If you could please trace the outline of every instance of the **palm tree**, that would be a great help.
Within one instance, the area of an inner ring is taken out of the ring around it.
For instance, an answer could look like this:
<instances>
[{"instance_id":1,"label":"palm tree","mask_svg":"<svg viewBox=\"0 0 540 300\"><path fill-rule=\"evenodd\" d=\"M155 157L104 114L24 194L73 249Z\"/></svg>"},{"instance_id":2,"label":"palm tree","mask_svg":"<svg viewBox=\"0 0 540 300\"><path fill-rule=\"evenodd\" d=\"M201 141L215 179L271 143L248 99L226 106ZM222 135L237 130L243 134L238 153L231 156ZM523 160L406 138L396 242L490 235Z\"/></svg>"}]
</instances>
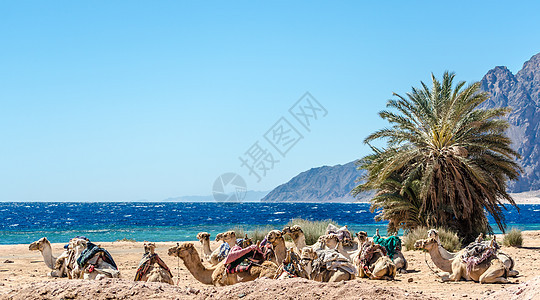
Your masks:
<instances>
[{"instance_id":1,"label":"palm tree","mask_svg":"<svg viewBox=\"0 0 540 300\"><path fill-rule=\"evenodd\" d=\"M510 195L506 191L506 182L517 178L521 169L514 160L520 155L510 147L512 141L504 134L509 125L502 118L509 112L509 108L478 109L479 105L489 98L489 94L479 91L479 82L466 86L464 81L453 85L454 73L445 72L441 83L432 75L432 88L421 82L422 88L414 88L404 97L394 93L397 99L388 100L387 107L396 111L384 110L378 115L390 123L391 127L379 130L368 136L364 142L370 145L374 141L381 140L387 144L385 149L372 148L374 153L359 160L359 168L367 170L363 183L353 189L353 195L365 190L377 190L377 195L372 202L372 208L383 208L381 216L388 219L399 228L411 228L422 222L427 226L450 227L467 240L473 239L478 233L492 230L488 223L485 210L491 214L500 229L504 232L505 224L503 212L503 199L517 207Z\"/></svg>"}]
</instances>

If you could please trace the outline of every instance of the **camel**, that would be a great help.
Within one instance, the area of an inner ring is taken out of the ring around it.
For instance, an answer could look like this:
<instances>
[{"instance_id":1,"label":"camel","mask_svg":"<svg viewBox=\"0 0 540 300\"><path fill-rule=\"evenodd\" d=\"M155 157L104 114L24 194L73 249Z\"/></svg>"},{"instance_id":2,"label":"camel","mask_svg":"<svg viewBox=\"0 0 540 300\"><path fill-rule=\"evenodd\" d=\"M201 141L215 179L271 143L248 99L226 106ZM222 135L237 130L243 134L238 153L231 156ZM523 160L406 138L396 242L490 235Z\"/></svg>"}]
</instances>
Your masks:
<instances>
[{"instance_id":1,"label":"camel","mask_svg":"<svg viewBox=\"0 0 540 300\"><path fill-rule=\"evenodd\" d=\"M228 231L220 235L219 233L215 240L218 241L218 237L220 237L221 240L229 244L230 248L234 247L236 244L237 237L234 231Z\"/></svg>"},{"instance_id":2,"label":"camel","mask_svg":"<svg viewBox=\"0 0 540 300\"><path fill-rule=\"evenodd\" d=\"M241 282L245 282L254 280L258 278L273 278L277 270L277 265L268 261L263 262L260 266L252 265L247 272L229 273L226 272L226 266L223 261L216 265L209 268L205 267L201 262L199 255L197 251L192 243L186 242L170 248L167 255L181 258L182 259L186 267L193 276L199 281L204 284L219 286L223 286L230 285Z\"/></svg>"},{"instance_id":3,"label":"camel","mask_svg":"<svg viewBox=\"0 0 540 300\"><path fill-rule=\"evenodd\" d=\"M88 241L85 241L86 247L79 257L77 258L76 262L81 269L81 276L83 279L98 280L105 278L116 278L120 277L120 272L114 264L113 260L109 253L98 245L96 245Z\"/></svg>"},{"instance_id":4,"label":"camel","mask_svg":"<svg viewBox=\"0 0 540 300\"><path fill-rule=\"evenodd\" d=\"M283 235L287 235L291 237L295 245L295 249L298 254L302 254L302 249L307 246L305 239L305 236L300 226L296 225L292 225L294 226L288 226L284 227L282 231Z\"/></svg>"},{"instance_id":5,"label":"camel","mask_svg":"<svg viewBox=\"0 0 540 300\"><path fill-rule=\"evenodd\" d=\"M340 268L333 270L326 268L317 268L315 264L321 265L321 263L317 261L319 259L319 255L316 250L309 247L304 247L300 259L300 263L308 279L321 282L334 282L345 281L354 279L355 275ZM324 251L337 251L335 250L319 250L318 252L321 253Z\"/></svg>"},{"instance_id":6,"label":"camel","mask_svg":"<svg viewBox=\"0 0 540 300\"><path fill-rule=\"evenodd\" d=\"M367 240L367 234L361 234L357 234L360 240L364 240L357 255L352 259L359 271L359 277L362 278L366 277L370 279L376 279L393 280L396 274L396 267L393 261L386 254L384 247L375 244L371 241Z\"/></svg>"},{"instance_id":7,"label":"camel","mask_svg":"<svg viewBox=\"0 0 540 300\"><path fill-rule=\"evenodd\" d=\"M210 261L210 257L212 256L212 251L210 247L210 234L206 232L199 232L196 237L198 239L202 246L204 258L206 261Z\"/></svg>"},{"instance_id":8,"label":"camel","mask_svg":"<svg viewBox=\"0 0 540 300\"><path fill-rule=\"evenodd\" d=\"M86 269L81 270L76 261L78 257L86 247L87 240L75 238L69 241L68 250L64 251L57 259L52 254L52 250L51 245L47 238L43 237L29 245L29 250L39 250L41 253L47 266L52 270L48 275L52 277L63 277L67 275L70 278L79 278L80 272L84 279L99 279L102 277L119 277L119 273L117 269L107 263L98 255L96 255L88 260L87 264L93 265L90 270Z\"/></svg>"},{"instance_id":9,"label":"camel","mask_svg":"<svg viewBox=\"0 0 540 300\"><path fill-rule=\"evenodd\" d=\"M336 250L344 256L350 261L351 261L351 254L355 254L354 253L350 253L344 249L343 244L344 243L340 242L337 236L333 234L327 234L329 235L324 235L320 236L318 242L319 240L320 244L325 246L330 249L334 249Z\"/></svg>"},{"instance_id":10,"label":"camel","mask_svg":"<svg viewBox=\"0 0 540 300\"><path fill-rule=\"evenodd\" d=\"M45 237L33 242L29 246L29 251L40 251L43 257L45 263L52 271L47 274L48 276L53 277L63 277L64 275L63 268L64 270L64 262L67 255L67 251L61 255L64 259L59 260L53 256L52 252L52 248L50 243L46 237ZM57 265L57 259L61 267L59 269Z\"/></svg>"},{"instance_id":11,"label":"camel","mask_svg":"<svg viewBox=\"0 0 540 300\"><path fill-rule=\"evenodd\" d=\"M464 262L462 258L466 251L466 249L461 250L451 259L445 259L439 250L439 245L436 239L432 237L431 238L416 241L415 248L427 250L436 266L443 271L439 276L440 276L443 282L448 281L458 281L462 279L483 283L510 283L506 277L507 269L501 261L496 255L491 255L490 257L476 265L472 266L468 272L467 267L467 263ZM493 247L493 241L489 247Z\"/></svg>"},{"instance_id":12,"label":"camel","mask_svg":"<svg viewBox=\"0 0 540 300\"><path fill-rule=\"evenodd\" d=\"M145 252L144 253L140 263L135 277L135 281L160 282L174 284L173 280L173 276L170 270L157 254L155 252L155 243L150 243L144 242L144 248Z\"/></svg>"},{"instance_id":13,"label":"camel","mask_svg":"<svg viewBox=\"0 0 540 300\"><path fill-rule=\"evenodd\" d=\"M272 244L273 249L275 257L270 259L270 261L274 262L278 266L282 264L283 260L286 258L286 254L287 248L286 249L285 243L282 232L278 230L272 230L267 234L266 238L268 242Z\"/></svg>"},{"instance_id":14,"label":"camel","mask_svg":"<svg viewBox=\"0 0 540 300\"><path fill-rule=\"evenodd\" d=\"M282 231L283 235L287 235L290 236L293 241L295 245L295 249L299 255L302 253L303 248L308 247L309 247L315 250L319 250L325 247L323 246L325 245L321 245L319 241L318 241L314 244L310 246L307 246L305 239L305 235L303 231L299 225L295 225L291 226L288 226L284 227Z\"/></svg>"},{"instance_id":15,"label":"camel","mask_svg":"<svg viewBox=\"0 0 540 300\"><path fill-rule=\"evenodd\" d=\"M506 268L508 277L515 277L520 274L517 270L513 270L515 263L513 259L507 254L499 250L498 244L495 249L497 249L496 254ZM433 238L437 241L440 254L442 258L447 259L453 259L456 257L457 253L450 252L443 247L440 241L440 238L437 230L431 228L428 232L428 238ZM489 246L490 241L483 241L484 235L480 234L474 242L483 243ZM496 245L496 238L497 237L493 236L493 240Z\"/></svg>"},{"instance_id":16,"label":"camel","mask_svg":"<svg viewBox=\"0 0 540 300\"><path fill-rule=\"evenodd\" d=\"M407 271L408 264L401 250L402 249L396 247L394 257L391 258L394 263L396 267L398 272L403 274L408 272ZM376 236L380 237L379 230L377 227L376 232ZM395 235L397 239L397 232Z\"/></svg>"},{"instance_id":17,"label":"camel","mask_svg":"<svg viewBox=\"0 0 540 300\"><path fill-rule=\"evenodd\" d=\"M224 259L225 259L227 255L229 250L224 250L225 245L222 244L211 253L208 259L208 262L213 265L216 265ZM215 240L217 242L222 241L228 245L228 249L230 249L236 245L236 235L234 231L228 231L224 233L217 233ZM203 243L203 251L206 252L205 247L206 247ZM210 249L208 240L208 250ZM199 238L199 235L196 236ZM205 235L201 236L202 237ZM209 240L209 235L208 238Z\"/></svg>"},{"instance_id":18,"label":"camel","mask_svg":"<svg viewBox=\"0 0 540 300\"><path fill-rule=\"evenodd\" d=\"M68 249L69 255L67 263L68 275L68 279L74 279L81 278L82 274L82 268L77 264L77 260L85 249L86 249L88 240L81 238L72 238L68 244Z\"/></svg>"}]
</instances>

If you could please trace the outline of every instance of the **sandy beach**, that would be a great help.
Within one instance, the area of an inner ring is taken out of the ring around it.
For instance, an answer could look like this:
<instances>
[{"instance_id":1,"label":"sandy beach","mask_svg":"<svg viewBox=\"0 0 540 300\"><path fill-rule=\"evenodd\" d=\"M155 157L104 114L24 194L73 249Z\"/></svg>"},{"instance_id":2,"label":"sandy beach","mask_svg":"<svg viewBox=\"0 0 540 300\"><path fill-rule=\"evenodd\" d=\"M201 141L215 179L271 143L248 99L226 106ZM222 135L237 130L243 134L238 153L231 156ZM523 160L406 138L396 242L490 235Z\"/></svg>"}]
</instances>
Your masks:
<instances>
[{"instance_id":1,"label":"sandy beach","mask_svg":"<svg viewBox=\"0 0 540 300\"><path fill-rule=\"evenodd\" d=\"M509 254L515 259L516 268L521 274L516 278L510 278L512 284L482 284L471 282L441 283L426 264L425 257L431 267L436 269L429 256L419 251L405 251L404 253L409 263L408 274L398 274L395 281L378 281L363 279L358 279L344 283L320 283L297 278L283 281L271 280L260 280L228 287L215 287L202 284L193 278L182 262L166 255L168 247L175 246L175 242L156 243L156 251L171 269L177 286L158 283L132 282L135 272L143 251L142 242L121 242L101 243L101 246L109 250L119 267L122 279L108 279L93 282L81 280L69 280L65 278L49 278L45 275L49 270L44 263L41 254L35 251L29 251L26 244L0 246L0 299L71 299L91 297L95 299L123 299L144 297L154 299L226 298L235 299L302 299L306 298L323 299L386 299L390 297L398 299L473 299L492 298L509 299L511 294L518 299L535 299L539 294L531 296L527 293L533 286L528 282L535 281L537 291L540 281L537 277L540 271L540 231L527 231L523 233L524 243L522 248L503 247L502 251ZM62 250L63 244L53 244L53 253L56 257ZM201 248L198 242L194 242L199 252ZM218 246L213 241L212 249Z\"/></svg>"}]
</instances>

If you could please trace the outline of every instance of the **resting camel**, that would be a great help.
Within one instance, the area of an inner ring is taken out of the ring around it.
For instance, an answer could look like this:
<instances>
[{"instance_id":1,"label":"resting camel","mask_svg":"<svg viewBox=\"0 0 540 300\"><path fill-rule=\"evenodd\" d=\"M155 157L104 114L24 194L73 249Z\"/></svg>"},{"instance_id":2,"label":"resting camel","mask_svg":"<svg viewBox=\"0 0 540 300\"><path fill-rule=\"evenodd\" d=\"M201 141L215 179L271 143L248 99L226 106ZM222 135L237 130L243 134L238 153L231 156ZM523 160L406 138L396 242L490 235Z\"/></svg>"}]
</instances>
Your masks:
<instances>
[{"instance_id":1,"label":"resting camel","mask_svg":"<svg viewBox=\"0 0 540 300\"><path fill-rule=\"evenodd\" d=\"M82 270L78 264L77 265L77 260L87 246L88 239L79 238L72 238L68 244L68 250L69 254L67 264L68 274L68 278L72 279L76 279L81 278L82 274Z\"/></svg>"},{"instance_id":2,"label":"resting camel","mask_svg":"<svg viewBox=\"0 0 540 300\"><path fill-rule=\"evenodd\" d=\"M284 227L282 231L283 235L287 235L290 236L293 241L295 245L295 249L298 254L302 254L302 249L307 246L305 239L305 236L300 226L298 225L294 225L292 226L288 226Z\"/></svg>"},{"instance_id":3,"label":"resting camel","mask_svg":"<svg viewBox=\"0 0 540 300\"><path fill-rule=\"evenodd\" d=\"M160 282L174 284L173 280L173 276L170 270L157 254L155 252L156 243L150 243L144 242L144 253L136 273L135 281Z\"/></svg>"},{"instance_id":4,"label":"resting camel","mask_svg":"<svg viewBox=\"0 0 540 300\"><path fill-rule=\"evenodd\" d=\"M333 270L325 268L319 268L315 270L314 264L319 258L319 254L313 249L309 247L304 247L300 259L300 263L305 273L308 277L308 279L321 282L334 282L345 281L354 279L355 275L348 272L340 268ZM334 250L319 250L319 252L326 251L336 251Z\"/></svg>"},{"instance_id":5,"label":"resting camel","mask_svg":"<svg viewBox=\"0 0 540 300\"><path fill-rule=\"evenodd\" d=\"M199 232L196 237L199 241L201 243L204 257L205 260L210 262L210 259L212 255L212 251L210 247L210 234L206 232Z\"/></svg>"},{"instance_id":6,"label":"resting camel","mask_svg":"<svg viewBox=\"0 0 540 300\"><path fill-rule=\"evenodd\" d=\"M230 249L236 245L236 235L234 231L228 231L226 232L217 234L215 240L216 242L223 241L223 243L227 243ZM226 258L226 254L224 257L221 252L223 244L219 245L210 255L208 261L213 265L217 265L221 261ZM210 250L209 243L209 234L208 237L208 250ZM205 246L203 243L203 250L206 254ZM196 237L199 238L199 235ZM201 236L202 237L205 235Z\"/></svg>"},{"instance_id":7,"label":"resting camel","mask_svg":"<svg viewBox=\"0 0 540 300\"><path fill-rule=\"evenodd\" d=\"M104 261L99 254L97 254L89 260L85 265L86 267L82 269L82 278L89 280L99 280L103 278L116 278L120 277L120 273L117 268L110 264Z\"/></svg>"},{"instance_id":8,"label":"resting camel","mask_svg":"<svg viewBox=\"0 0 540 300\"><path fill-rule=\"evenodd\" d=\"M53 256L52 252L52 248L50 243L46 237L42 238L33 242L29 246L29 250L34 251L40 251L43 257L45 263L52 271L47 274L48 276L53 277L64 277L65 262L65 258L67 257L67 250L59 257L58 262L60 266L57 266L57 258Z\"/></svg>"},{"instance_id":9,"label":"resting camel","mask_svg":"<svg viewBox=\"0 0 540 300\"><path fill-rule=\"evenodd\" d=\"M402 273L407 273L407 270L408 264L401 250L402 249L395 249L395 253L393 258L392 259L396 267L398 272L404 274ZM380 236L378 227L376 230L376 234L379 238ZM397 237L397 232L395 236Z\"/></svg>"},{"instance_id":10,"label":"resting camel","mask_svg":"<svg viewBox=\"0 0 540 300\"><path fill-rule=\"evenodd\" d=\"M520 274L517 270L513 270L515 263L513 259L507 254L500 251L496 251L497 256L506 268L508 277L515 277ZM455 253L447 251L441 244L439 235L437 230L431 228L428 232L428 238L433 238L437 241L438 245L439 252L442 258L447 259L454 259L459 252ZM483 234L480 234L476 241L476 242L480 242L488 245L492 242L488 241L483 241ZM497 237L493 236L494 243L496 243L496 238ZM449 270L445 272L450 272Z\"/></svg>"},{"instance_id":11,"label":"resting camel","mask_svg":"<svg viewBox=\"0 0 540 300\"><path fill-rule=\"evenodd\" d=\"M415 244L415 248L427 250L436 266L444 272L440 274L442 281L459 281L462 277L466 280L471 280L482 283L507 283L509 282L506 276L507 270L497 255L493 255L480 263L475 265L467 272L467 264L463 261L462 257L465 253L466 249L461 250L451 259L444 258L439 250L439 245L436 239L432 237L424 240L418 240Z\"/></svg>"},{"instance_id":12,"label":"resting camel","mask_svg":"<svg viewBox=\"0 0 540 300\"><path fill-rule=\"evenodd\" d=\"M344 256L350 261L351 261L351 254L353 254L354 253L350 253L344 249L343 244L344 243L340 242L337 236L333 234L327 234L329 235L324 235L320 236L318 240L320 244L325 246L330 249L334 249L340 253Z\"/></svg>"},{"instance_id":13,"label":"resting camel","mask_svg":"<svg viewBox=\"0 0 540 300\"><path fill-rule=\"evenodd\" d=\"M236 244L237 237L234 231L228 231L223 233L220 235L219 233L216 237L216 241L218 241L218 237L224 242L229 244L230 248L234 247Z\"/></svg>"},{"instance_id":14,"label":"resting camel","mask_svg":"<svg viewBox=\"0 0 540 300\"><path fill-rule=\"evenodd\" d=\"M363 232L356 234L360 241L364 241L360 247L360 250L353 259L353 261L358 269L359 277L362 278L366 277L372 279L378 279L393 280L396 274L396 267L393 261L388 257L383 246L376 245L371 241L367 240L367 234Z\"/></svg>"},{"instance_id":15,"label":"resting camel","mask_svg":"<svg viewBox=\"0 0 540 300\"><path fill-rule=\"evenodd\" d=\"M235 284L235 283L251 281L261 277L272 278L276 275L277 266L273 262L265 261L259 266L251 266L248 271L230 274L226 272L226 267L223 261L216 265L209 268L205 267L202 263L198 253L193 244L188 242L189 243L183 243L168 250L168 255L181 258L182 259L186 267L195 278L202 283L217 286L223 286Z\"/></svg>"},{"instance_id":16,"label":"resting camel","mask_svg":"<svg viewBox=\"0 0 540 300\"><path fill-rule=\"evenodd\" d=\"M307 246L306 241L305 235L303 231L299 225L294 225L292 226L288 226L284 227L282 231L283 235L287 235L290 236L293 241L295 245L295 249L299 255L302 253L303 248L308 247L318 250L324 248L324 245L321 245L319 241L318 241L314 244L310 246Z\"/></svg>"},{"instance_id":17,"label":"resting camel","mask_svg":"<svg viewBox=\"0 0 540 300\"><path fill-rule=\"evenodd\" d=\"M274 262L277 266L281 265L286 256L286 253L287 249L285 245L285 243L282 232L278 230L272 230L267 234L266 238L268 242L272 244L273 249L275 257L276 258L271 258L270 261Z\"/></svg>"}]
</instances>

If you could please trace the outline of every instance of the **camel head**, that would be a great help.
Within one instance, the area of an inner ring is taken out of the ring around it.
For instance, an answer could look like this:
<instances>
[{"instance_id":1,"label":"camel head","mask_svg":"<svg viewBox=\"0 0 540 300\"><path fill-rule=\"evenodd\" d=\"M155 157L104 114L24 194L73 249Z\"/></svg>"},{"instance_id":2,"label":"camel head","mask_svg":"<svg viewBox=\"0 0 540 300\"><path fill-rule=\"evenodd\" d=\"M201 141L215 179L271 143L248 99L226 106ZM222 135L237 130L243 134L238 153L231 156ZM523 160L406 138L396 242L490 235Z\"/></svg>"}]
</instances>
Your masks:
<instances>
[{"instance_id":1,"label":"camel head","mask_svg":"<svg viewBox=\"0 0 540 300\"><path fill-rule=\"evenodd\" d=\"M299 225L295 225L291 226L288 226L284 227L282 231L283 235L288 235L294 240L298 238L302 233L303 235L303 231Z\"/></svg>"},{"instance_id":2,"label":"camel head","mask_svg":"<svg viewBox=\"0 0 540 300\"><path fill-rule=\"evenodd\" d=\"M155 253L155 249L156 247L155 243L147 242L144 243L144 248L145 254L150 253L148 254L153 255Z\"/></svg>"},{"instance_id":3,"label":"camel head","mask_svg":"<svg viewBox=\"0 0 540 300\"><path fill-rule=\"evenodd\" d=\"M362 244L367 241L368 237L367 232L363 231L360 231L356 233L356 235L360 243L361 244Z\"/></svg>"},{"instance_id":4,"label":"camel head","mask_svg":"<svg viewBox=\"0 0 540 300\"><path fill-rule=\"evenodd\" d=\"M216 242L222 240L223 236L223 233L218 233L216 236L215 240Z\"/></svg>"},{"instance_id":5,"label":"camel head","mask_svg":"<svg viewBox=\"0 0 540 300\"><path fill-rule=\"evenodd\" d=\"M222 233L221 241L222 239L224 242L228 242L233 241L231 242L236 243L236 235L234 231L228 231L224 233Z\"/></svg>"},{"instance_id":6,"label":"camel head","mask_svg":"<svg viewBox=\"0 0 540 300\"><path fill-rule=\"evenodd\" d=\"M331 249L335 249L338 246L339 242L337 235L333 234L327 234L329 235L324 235L319 237L319 242L327 247Z\"/></svg>"},{"instance_id":7,"label":"camel head","mask_svg":"<svg viewBox=\"0 0 540 300\"><path fill-rule=\"evenodd\" d=\"M438 247L438 240L432 237L427 239L421 240L417 240L414 245L415 248L418 249L422 249L430 251L433 247Z\"/></svg>"},{"instance_id":8,"label":"camel head","mask_svg":"<svg viewBox=\"0 0 540 300\"><path fill-rule=\"evenodd\" d=\"M302 248L301 260L314 260L318 258L318 255L314 249L307 247L303 249Z\"/></svg>"},{"instance_id":9,"label":"camel head","mask_svg":"<svg viewBox=\"0 0 540 300\"><path fill-rule=\"evenodd\" d=\"M266 237L268 241L269 242L274 245L274 243L277 243L280 239L283 240L283 236L282 238L283 233L279 230L271 230L267 235Z\"/></svg>"},{"instance_id":10,"label":"camel head","mask_svg":"<svg viewBox=\"0 0 540 300\"><path fill-rule=\"evenodd\" d=\"M183 259L187 257L196 250L193 244L194 243L186 242L173 247L172 247L168 249L168 254L169 256L178 257Z\"/></svg>"},{"instance_id":11,"label":"camel head","mask_svg":"<svg viewBox=\"0 0 540 300\"><path fill-rule=\"evenodd\" d=\"M46 237L44 237L40 239L31 243L29 246L29 250L34 251L36 250L43 251L45 245L48 244L50 248L50 243Z\"/></svg>"},{"instance_id":12,"label":"camel head","mask_svg":"<svg viewBox=\"0 0 540 300\"><path fill-rule=\"evenodd\" d=\"M199 232L196 237L202 245L205 241L209 241L210 239L210 234L206 232Z\"/></svg>"},{"instance_id":13,"label":"camel head","mask_svg":"<svg viewBox=\"0 0 540 300\"><path fill-rule=\"evenodd\" d=\"M88 240L79 238L71 238L68 244L68 249L76 249L77 247L82 248L86 248L87 246Z\"/></svg>"},{"instance_id":14,"label":"camel head","mask_svg":"<svg viewBox=\"0 0 540 300\"><path fill-rule=\"evenodd\" d=\"M427 231L427 234L428 238L433 238L438 239L439 237L438 231L435 229L431 229Z\"/></svg>"}]
</instances>

